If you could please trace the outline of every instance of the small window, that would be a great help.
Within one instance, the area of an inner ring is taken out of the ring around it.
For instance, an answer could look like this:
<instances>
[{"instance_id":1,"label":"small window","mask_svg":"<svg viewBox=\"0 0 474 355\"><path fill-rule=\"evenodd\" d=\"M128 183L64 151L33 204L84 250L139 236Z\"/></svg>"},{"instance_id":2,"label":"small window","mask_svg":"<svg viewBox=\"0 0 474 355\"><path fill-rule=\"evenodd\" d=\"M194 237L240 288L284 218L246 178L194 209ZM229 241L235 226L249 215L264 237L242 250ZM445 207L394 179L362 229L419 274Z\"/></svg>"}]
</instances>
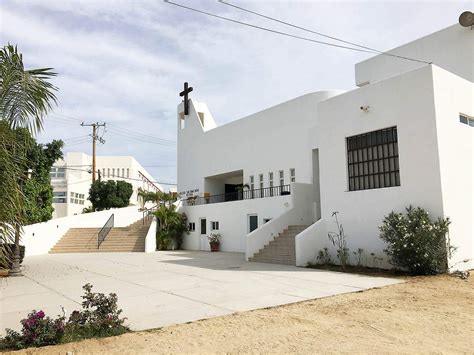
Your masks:
<instances>
[{"instance_id":1,"label":"small window","mask_svg":"<svg viewBox=\"0 0 474 355\"><path fill-rule=\"evenodd\" d=\"M470 117L470 116L464 114L460 114L459 116L460 122L469 126L474 127L474 117Z\"/></svg>"},{"instance_id":2,"label":"small window","mask_svg":"<svg viewBox=\"0 0 474 355\"><path fill-rule=\"evenodd\" d=\"M270 192L270 196L273 196L273 189L274 185L273 176L273 172L269 172L269 182Z\"/></svg>"},{"instance_id":3,"label":"small window","mask_svg":"<svg viewBox=\"0 0 474 355\"><path fill-rule=\"evenodd\" d=\"M279 185L282 186L284 185L284 172L285 171L281 170L279 172Z\"/></svg>"},{"instance_id":4,"label":"small window","mask_svg":"<svg viewBox=\"0 0 474 355\"><path fill-rule=\"evenodd\" d=\"M115 168L112 168L112 177L115 177Z\"/></svg>"},{"instance_id":5,"label":"small window","mask_svg":"<svg viewBox=\"0 0 474 355\"><path fill-rule=\"evenodd\" d=\"M263 189L264 187L264 179L263 174L259 174L259 181L260 189Z\"/></svg>"},{"instance_id":6,"label":"small window","mask_svg":"<svg viewBox=\"0 0 474 355\"><path fill-rule=\"evenodd\" d=\"M254 176L251 176L249 177L250 181L250 190L254 190L255 189Z\"/></svg>"},{"instance_id":7,"label":"small window","mask_svg":"<svg viewBox=\"0 0 474 355\"><path fill-rule=\"evenodd\" d=\"M399 160L398 145L397 127L393 127L363 134L346 138L348 166L349 191L353 191L378 188L382 188L400 186Z\"/></svg>"},{"instance_id":8,"label":"small window","mask_svg":"<svg viewBox=\"0 0 474 355\"><path fill-rule=\"evenodd\" d=\"M188 226L188 230L191 232L194 232L195 230L195 224L194 222L190 222Z\"/></svg>"},{"instance_id":9,"label":"small window","mask_svg":"<svg viewBox=\"0 0 474 355\"><path fill-rule=\"evenodd\" d=\"M267 223L273 219L271 218L264 218L263 221L264 224Z\"/></svg>"},{"instance_id":10,"label":"small window","mask_svg":"<svg viewBox=\"0 0 474 355\"><path fill-rule=\"evenodd\" d=\"M211 224L211 229L212 231L219 230L219 222L217 221L212 221Z\"/></svg>"},{"instance_id":11,"label":"small window","mask_svg":"<svg viewBox=\"0 0 474 355\"><path fill-rule=\"evenodd\" d=\"M108 168L107 171L107 177L110 177L110 168Z\"/></svg>"},{"instance_id":12,"label":"small window","mask_svg":"<svg viewBox=\"0 0 474 355\"><path fill-rule=\"evenodd\" d=\"M66 203L67 201L67 192L65 191L60 191L58 192L53 192L53 203Z\"/></svg>"},{"instance_id":13,"label":"small window","mask_svg":"<svg viewBox=\"0 0 474 355\"><path fill-rule=\"evenodd\" d=\"M129 172L130 172L128 167L127 169L127 178L131 177L130 176Z\"/></svg>"},{"instance_id":14,"label":"small window","mask_svg":"<svg viewBox=\"0 0 474 355\"><path fill-rule=\"evenodd\" d=\"M106 176L105 169L104 167L102 170L102 177L105 177Z\"/></svg>"},{"instance_id":15,"label":"small window","mask_svg":"<svg viewBox=\"0 0 474 355\"><path fill-rule=\"evenodd\" d=\"M125 170L126 169L122 168L122 176L124 179L125 175Z\"/></svg>"},{"instance_id":16,"label":"small window","mask_svg":"<svg viewBox=\"0 0 474 355\"><path fill-rule=\"evenodd\" d=\"M292 168L290 170L290 182L295 182L295 170L296 169Z\"/></svg>"}]
</instances>

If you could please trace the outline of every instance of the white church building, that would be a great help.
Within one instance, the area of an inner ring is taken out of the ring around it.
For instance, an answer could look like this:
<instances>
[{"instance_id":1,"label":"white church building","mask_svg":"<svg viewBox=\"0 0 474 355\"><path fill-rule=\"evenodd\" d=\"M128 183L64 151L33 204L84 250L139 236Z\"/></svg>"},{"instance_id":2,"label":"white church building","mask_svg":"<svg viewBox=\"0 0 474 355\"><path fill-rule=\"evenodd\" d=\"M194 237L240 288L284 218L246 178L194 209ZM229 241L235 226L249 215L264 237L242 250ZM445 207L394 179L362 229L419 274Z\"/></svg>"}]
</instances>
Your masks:
<instances>
[{"instance_id":1,"label":"white church building","mask_svg":"<svg viewBox=\"0 0 474 355\"><path fill-rule=\"evenodd\" d=\"M424 207L433 218L445 216L451 218L450 243L458 248L449 261L451 267L459 269L473 268L474 248L474 30L457 24L389 51L390 54L415 58L428 63L405 60L381 54L355 65L357 89L346 92L333 90L310 93L218 127L206 104L188 99L189 111L185 116L184 102L179 105L177 118L178 128L177 190L182 202L181 210L188 216L190 233L185 235L185 249L209 250L207 235L214 230L221 232L221 251L245 252L248 260L286 263L301 266L315 261L319 251L325 247L335 251L327 237L329 231L337 231L332 214L336 210L345 230L350 252L362 248L366 253L386 258L378 228L384 217L392 211L403 212L408 205Z\"/></svg>"}]
</instances>

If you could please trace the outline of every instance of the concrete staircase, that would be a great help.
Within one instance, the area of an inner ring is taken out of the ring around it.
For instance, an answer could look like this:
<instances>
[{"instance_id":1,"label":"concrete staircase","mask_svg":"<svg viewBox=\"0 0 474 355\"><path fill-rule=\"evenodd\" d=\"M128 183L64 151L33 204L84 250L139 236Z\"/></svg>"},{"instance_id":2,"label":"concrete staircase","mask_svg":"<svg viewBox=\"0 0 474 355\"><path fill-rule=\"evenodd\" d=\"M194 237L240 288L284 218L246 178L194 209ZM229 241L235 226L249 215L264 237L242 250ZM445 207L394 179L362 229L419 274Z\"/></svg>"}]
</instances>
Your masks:
<instances>
[{"instance_id":1,"label":"concrete staircase","mask_svg":"<svg viewBox=\"0 0 474 355\"><path fill-rule=\"evenodd\" d=\"M140 220L126 227L116 227L112 228L98 250L97 245L97 234L101 228L70 228L67 232L48 253L76 253L99 252L145 252L145 238L151 223L151 219L145 221L145 225L140 218Z\"/></svg>"},{"instance_id":2,"label":"concrete staircase","mask_svg":"<svg viewBox=\"0 0 474 355\"><path fill-rule=\"evenodd\" d=\"M275 264L296 265L295 244L295 236L304 230L309 226L303 225L292 225L283 231L268 244L264 246L264 248L259 250L253 257L249 258L249 261L254 262L271 263Z\"/></svg>"}]
</instances>

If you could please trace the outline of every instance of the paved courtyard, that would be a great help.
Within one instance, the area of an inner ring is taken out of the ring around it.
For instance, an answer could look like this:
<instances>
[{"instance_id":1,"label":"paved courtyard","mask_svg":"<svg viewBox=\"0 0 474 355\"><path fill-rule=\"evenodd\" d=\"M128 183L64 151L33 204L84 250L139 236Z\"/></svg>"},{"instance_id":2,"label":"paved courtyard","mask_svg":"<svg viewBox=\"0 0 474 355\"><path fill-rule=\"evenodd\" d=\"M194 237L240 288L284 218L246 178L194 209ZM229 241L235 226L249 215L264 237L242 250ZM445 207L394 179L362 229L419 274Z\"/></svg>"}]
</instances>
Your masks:
<instances>
[{"instance_id":1,"label":"paved courtyard","mask_svg":"<svg viewBox=\"0 0 474 355\"><path fill-rule=\"evenodd\" d=\"M49 315L54 316L61 313L61 305L69 312L80 308L82 287L86 283L92 283L96 292L115 292L130 326L135 330L141 330L266 307L274 306L398 283L400 280L299 268L290 266L245 262L244 255L239 253L175 251L171 252L142 253L58 254L29 257L24 260L24 277L0 279L0 333L4 334L5 327L19 329L19 322L32 309L43 310Z\"/></svg>"}]
</instances>

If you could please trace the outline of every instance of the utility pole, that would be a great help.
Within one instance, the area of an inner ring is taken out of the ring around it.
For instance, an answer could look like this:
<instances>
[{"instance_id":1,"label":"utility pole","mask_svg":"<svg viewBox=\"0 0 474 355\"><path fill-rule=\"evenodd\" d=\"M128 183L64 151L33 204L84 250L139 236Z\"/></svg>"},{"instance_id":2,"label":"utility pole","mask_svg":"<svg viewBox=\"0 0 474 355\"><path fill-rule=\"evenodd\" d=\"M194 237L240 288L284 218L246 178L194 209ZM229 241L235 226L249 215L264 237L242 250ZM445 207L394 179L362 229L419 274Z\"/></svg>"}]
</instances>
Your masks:
<instances>
[{"instance_id":1,"label":"utility pole","mask_svg":"<svg viewBox=\"0 0 474 355\"><path fill-rule=\"evenodd\" d=\"M105 129L106 124L97 122L89 124L85 124L82 121L81 126L84 126L82 127L88 126L92 127L93 131L91 138L92 136L92 182L93 184L96 180L96 142L97 140L104 145L105 141L102 137L98 137L97 132L97 128L100 127L104 127Z\"/></svg>"}]
</instances>

